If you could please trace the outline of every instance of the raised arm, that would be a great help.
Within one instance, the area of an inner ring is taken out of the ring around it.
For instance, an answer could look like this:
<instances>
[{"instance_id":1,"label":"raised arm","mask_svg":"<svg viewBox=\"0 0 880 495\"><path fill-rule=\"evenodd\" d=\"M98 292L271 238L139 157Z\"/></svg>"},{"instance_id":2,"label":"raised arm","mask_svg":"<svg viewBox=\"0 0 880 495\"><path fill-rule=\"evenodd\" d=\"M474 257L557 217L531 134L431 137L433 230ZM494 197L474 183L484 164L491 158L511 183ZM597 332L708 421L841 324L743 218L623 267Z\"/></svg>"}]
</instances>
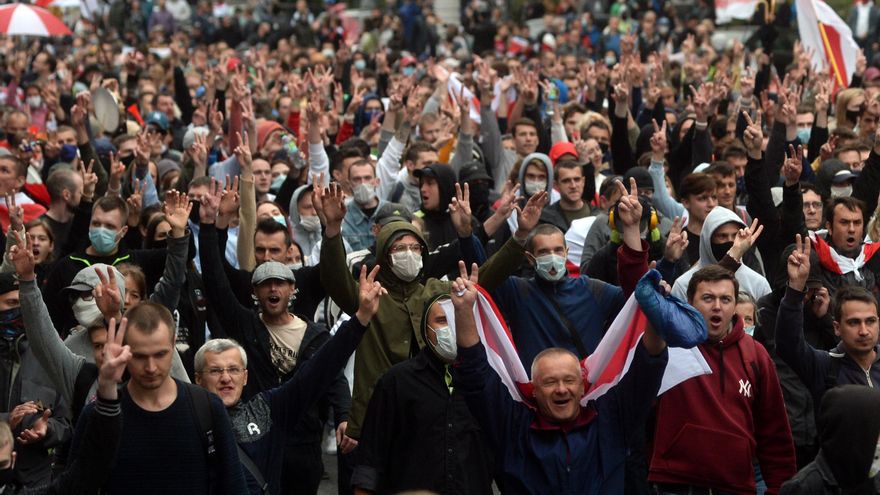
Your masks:
<instances>
[{"instance_id":1,"label":"raised arm","mask_svg":"<svg viewBox=\"0 0 880 495\"><path fill-rule=\"evenodd\" d=\"M164 206L166 218L171 226L166 253L165 266L163 273L152 294L150 300L160 303L173 312L177 309L180 297L180 293L186 279L186 264L189 246L189 234L186 230L187 223L192 206L188 199L187 195L174 191L169 191L166 195Z\"/></svg>"},{"instance_id":2,"label":"raised arm","mask_svg":"<svg viewBox=\"0 0 880 495\"><path fill-rule=\"evenodd\" d=\"M252 158L249 146L240 145L233 151L241 166L240 189L239 226L239 233L236 248L240 268L251 272L255 268L254 239L256 228L256 202L255 187L252 169Z\"/></svg>"},{"instance_id":3,"label":"raised arm","mask_svg":"<svg viewBox=\"0 0 880 495\"><path fill-rule=\"evenodd\" d=\"M314 181L315 185L313 195L313 203L319 204L326 223L321 248L321 254L320 273L321 281L331 299L344 311L349 314L357 312L359 287L347 267L345 251L341 234L341 224L346 212L344 196L341 186L335 183L326 188Z\"/></svg>"}]
</instances>

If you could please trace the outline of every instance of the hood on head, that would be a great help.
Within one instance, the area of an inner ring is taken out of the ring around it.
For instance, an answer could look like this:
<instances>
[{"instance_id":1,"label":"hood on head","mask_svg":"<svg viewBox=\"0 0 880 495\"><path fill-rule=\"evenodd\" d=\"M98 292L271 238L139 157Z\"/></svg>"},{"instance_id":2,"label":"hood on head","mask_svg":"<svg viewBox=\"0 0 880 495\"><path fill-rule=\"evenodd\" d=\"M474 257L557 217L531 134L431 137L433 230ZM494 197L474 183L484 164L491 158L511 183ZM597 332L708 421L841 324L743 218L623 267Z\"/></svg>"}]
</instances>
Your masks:
<instances>
[{"instance_id":1,"label":"hood on head","mask_svg":"<svg viewBox=\"0 0 880 495\"><path fill-rule=\"evenodd\" d=\"M837 159L833 158L823 161L820 165L817 171L817 177L815 185L823 199L830 197L831 186L833 178L837 172L848 169L847 165Z\"/></svg>"},{"instance_id":2,"label":"hood on head","mask_svg":"<svg viewBox=\"0 0 880 495\"><path fill-rule=\"evenodd\" d=\"M303 193L304 193L312 188L311 184L307 184L299 187L293 192L289 205L289 215L292 225L296 226L301 222L301 218L298 209L297 204Z\"/></svg>"},{"instance_id":3,"label":"hood on head","mask_svg":"<svg viewBox=\"0 0 880 495\"><path fill-rule=\"evenodd\" d=\"M388 264L388 250L393 242L404 235L412 235L416 237L423 246L423 259L427 252L427 244L421 232L411 223L399 221L395 221L387 224L380 230L376 238L376 252L377 264L382 267L379 276L391 274Z\"/></svg>"},{"instance_id":4,"label":"hood on head","mask_svg":"<svg viewBox=\"0 0 880 495\"><path fill-rule=\"evenodd\" d=\"M381 98L375 93L367 93L364 98L359 108L356 109L355 114L354 129L355 135L359 135L362 129L370 124L370 120L366 116L366 106L369 101L374 100L379 100L381 103ZM384 110L384 103L382 107Z\"/></svg>"},{"instance_id":5,"label":"hood on head","mask_svg":"<svg viewBox=\"0 0 880 495\"><path fill-rule=\"evenodd\" d=\"M451 204L452 200L455 196L455 189L456 177L454 169L449 165L441 163L433 163L415 172L416 177L428 176L433 178L437 181L439 194L439 212L445 213L449 204Z\"/></svg>"},{"instance_id":6,"label":"hood on head","mask_svg":"<svg viewBox=\"0 0 880 495\"><path fill-rule=\"evenodd\" d=\"M426 346L430 347L427 334L428 330L428 324L427 320L429 311L433 304L445 298L449 298L449 292L440 292L431 295L426 301L422 312L420 326L420 331L423 341Z\"/></svg>"},{"instance_id":7,"label":"hood on head","mask_svg":"<svg viewBox=\"0 0 880 495\"><path fill-rule=\"evenodd\" d=\"M867 480L880 433L880 417L877 413L880 408L880 391L861 385L843 385L829 390L824 394L816 421L820 434L820 446L837 482L841 488L850 489L857 487Z\"/></svg>"},{"instance_id":8,"label":"hood on head","mask_svg":"<svg viewBox=\"0 0 880 495\"><path fill-rule=\"evenodd\" d=\"M700 236L700 264L704 266L718 263L720 260L715 259L711 246L711 237L715 230L727 223L735 223L742 228L746 227L745 223L735 213L728 209L721 206L716 206L707 216L703 224Z\"/></svg>"},{"instance_id":9,"label":"hood on head","mask_svg":"<svg viewBox=\"0 0 880 495\"><path fill-rule=\"evenodd\" d=\"M554 180L554 171L552 161L548 155L541 153L531 153L524 158L519 171L518 180L520 184L520 193L527 198L528 196L525 192L525 175L527 167L530 163L537 160L544 164L547 172L547 181L546 190L548 194L552 191Z\"/></svg>"}]
</instances>

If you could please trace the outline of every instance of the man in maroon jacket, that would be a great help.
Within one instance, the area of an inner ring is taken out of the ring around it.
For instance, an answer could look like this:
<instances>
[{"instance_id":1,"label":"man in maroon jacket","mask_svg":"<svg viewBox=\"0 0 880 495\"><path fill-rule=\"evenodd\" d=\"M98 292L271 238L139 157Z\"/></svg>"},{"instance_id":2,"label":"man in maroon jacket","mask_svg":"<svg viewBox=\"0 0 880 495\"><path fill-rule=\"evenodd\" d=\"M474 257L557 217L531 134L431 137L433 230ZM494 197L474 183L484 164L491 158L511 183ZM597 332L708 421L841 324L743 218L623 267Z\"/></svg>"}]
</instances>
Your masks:
<instances>
[{"instance_id":1,"label":"man in maroon jacket","mask_svg":"<svg viewBox=\"0 0 880 495\"><path fill-rule=\"evenodd\" d=\"M659 494L754 494L756 490L754 460L758 463L769 495L777 494L783 482L791 478L796 472L794 447L778 378L773 363L764 347L744 333L742 321L735 313L738 285L735 275L718 265L710 265L696 272L690 281L687 292L689 303L702 313L708 328L708 340L698 347L713 371L709 374L689 379L664 393L659 401L649 481L656 484Z\"/></svg>"}]
</instances>

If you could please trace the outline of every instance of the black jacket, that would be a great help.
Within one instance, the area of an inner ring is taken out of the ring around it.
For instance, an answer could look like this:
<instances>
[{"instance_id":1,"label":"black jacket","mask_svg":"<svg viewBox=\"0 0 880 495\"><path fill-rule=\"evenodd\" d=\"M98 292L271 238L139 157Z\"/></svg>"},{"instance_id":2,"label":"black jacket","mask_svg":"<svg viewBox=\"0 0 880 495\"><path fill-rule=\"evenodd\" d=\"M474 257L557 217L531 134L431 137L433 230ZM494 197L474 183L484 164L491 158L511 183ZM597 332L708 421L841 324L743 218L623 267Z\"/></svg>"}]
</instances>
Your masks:
<instances>
[{"instance_id":1,"label":"black jacket","mask_svg":"<svg viewBox=\"0 0 880 495\"><path fill-rule=\"evenodd\" d=\"M301 343L296 367L288 374L279 374L272 362L269 332L255 310L239 304L222 269L220 250L216 248L200 250L205 286L210 308L217 312L229 335L243 346L248 356L249 381L244 391L244 399L250 398L261 392L277 387L292 377L303 363L312 357L330 337L326 327L306 321L307 328ZM351 399L347 381L341 371L325 396L333 407L336 425L347 420ZM296 444L320 442L322 431L317 409L313 409L297 427L291 437L296 439ZM213 225L201 224L199 236L200 247L217 246L216 231Z\"/></svg>"}]
</instances>

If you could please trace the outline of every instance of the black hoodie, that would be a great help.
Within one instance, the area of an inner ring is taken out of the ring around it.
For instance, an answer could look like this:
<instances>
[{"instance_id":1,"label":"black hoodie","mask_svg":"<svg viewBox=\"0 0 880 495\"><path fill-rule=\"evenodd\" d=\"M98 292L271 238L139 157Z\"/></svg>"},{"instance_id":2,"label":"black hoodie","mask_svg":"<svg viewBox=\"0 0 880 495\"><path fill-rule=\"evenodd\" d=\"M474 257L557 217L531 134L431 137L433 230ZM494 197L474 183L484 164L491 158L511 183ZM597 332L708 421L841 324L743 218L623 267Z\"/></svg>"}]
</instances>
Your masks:
<instances>
[{"instance_id":1,"label":"black hoodie","mask_svg":"<svg viewBox=\"0 0 880 495\"><path fill-rule=\"evenodd\" d=\"M874 457L880 435L880 391L860 385L843 385L830 390L824 395L817 421L820 432L820 452L815 461L807 466L782 487L780 494L878 494L878 476L871 480L868 476Z\"/></svg>"},{"instance_id":2,"label":"black hoodie","mask_svg":"<svg viewBox=\"0 0 880 495\"><path fill-rule=\"evenodd\" d=\"M456 176L454 170L446 164L434 163L416 172L417 177L433 177L438 184L439 196L439 202L438 209L429 211L423 208L415 215L423 219L425 224L426 240L430 251L434 251L440 246L450 243L458 239L458 235L455 229L448 212L448 207L455 195Z\"/></svg>"}]
</instances>

